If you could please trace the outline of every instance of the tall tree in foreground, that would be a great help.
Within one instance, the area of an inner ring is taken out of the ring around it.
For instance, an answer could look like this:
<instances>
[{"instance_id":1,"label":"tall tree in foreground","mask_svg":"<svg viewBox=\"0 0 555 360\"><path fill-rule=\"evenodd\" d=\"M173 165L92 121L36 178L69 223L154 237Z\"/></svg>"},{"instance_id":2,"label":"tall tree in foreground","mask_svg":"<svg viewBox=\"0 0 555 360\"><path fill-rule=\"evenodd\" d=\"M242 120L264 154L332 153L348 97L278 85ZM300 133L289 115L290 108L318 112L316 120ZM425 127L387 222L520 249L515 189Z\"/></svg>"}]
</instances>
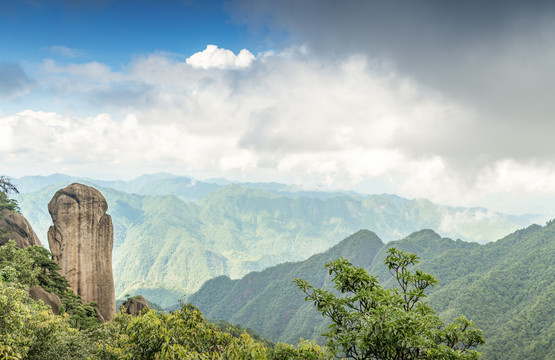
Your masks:
<instances>
[{"instance_id":1,"label":"tall tree in foreground","mask_svg":"<svg viewBox=\"0 0 555 360\"><path fill-rule=\"evenodd\" d=\"M343 296L336 296L333 292L322 289L315 289L301 278L295 280L298 287L307 295L306 300L312 300L318 310L332 321L328 331L323 334L328 339L327 346L336 354L352 359L478 359L481 354L469 348L484 343L481 330L475 328L474 324L462 315L451 324L445 324L423 300L426 296L425 291L428 287L432 287L438 282L435 278L418 270L411 272L408 267L418 263L418 257L410 253L405 253L394 248L389 248L385 263L401 288L385 289L380 286L376 277L369 275L363 268L355 267L347 260L342 258L326 264L335 286Z\"/></svg>"}]
</instances>

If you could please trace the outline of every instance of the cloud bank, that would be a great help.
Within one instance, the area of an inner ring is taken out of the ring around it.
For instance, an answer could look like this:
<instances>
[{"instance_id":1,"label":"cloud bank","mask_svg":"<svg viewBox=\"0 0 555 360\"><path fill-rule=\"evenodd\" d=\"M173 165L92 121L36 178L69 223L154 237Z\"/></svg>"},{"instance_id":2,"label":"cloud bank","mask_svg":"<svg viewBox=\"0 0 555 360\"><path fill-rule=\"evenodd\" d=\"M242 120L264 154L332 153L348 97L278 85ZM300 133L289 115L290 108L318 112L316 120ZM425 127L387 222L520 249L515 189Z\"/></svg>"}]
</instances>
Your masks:
<instances>
[{"instance_id":1,"label":"cloud bank","mask_svg":"<svg viewBox=\"0 0 555 360\"><path fill-rule=\"evenodd\" d=\"M498 210L520 212L538 209L534 204L520 210L501 200L504 194L518 193L530 198L555 195L555 165L545 159L544 148L554 149L545 143L531 146L527 154L511 154L515 133L483 123L483 114L479 109L417 82L390 64L361 54L346 55L341 59L329 59L300 46L254 56L247 49L236 55L228 50L209 45L205 50L185 58L174 54L156 53L136 57L119 71L97 62L61 64L53 60L45 60L36 74L37 98L45 97L62 110L50 111L27 110L0 117L0 160L2 172L17 176L26 174L64 172L89 176L128 177L146 172L163 171L266 181L285 181L307 187L325 187L333 189L356 189L366 192L392 192L409 197L425 197L440 203L459 205L486 205ZM475 139L492 130L496 130L495 147ZM546 135L538 130L539 139Z\"/></svg>"}]
</instances>

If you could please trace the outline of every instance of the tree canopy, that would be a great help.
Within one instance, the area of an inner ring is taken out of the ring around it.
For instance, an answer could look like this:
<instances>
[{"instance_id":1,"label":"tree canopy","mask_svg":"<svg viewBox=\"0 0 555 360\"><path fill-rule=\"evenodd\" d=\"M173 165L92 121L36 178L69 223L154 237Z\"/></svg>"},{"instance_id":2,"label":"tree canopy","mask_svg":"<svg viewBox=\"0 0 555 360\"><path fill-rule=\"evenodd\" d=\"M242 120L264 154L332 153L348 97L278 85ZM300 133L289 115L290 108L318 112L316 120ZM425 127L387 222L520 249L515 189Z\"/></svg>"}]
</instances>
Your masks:
<instances>
[{"instance_id":1,"label":"tree canopy","mask_svg":"<svg viewBox=\"0 0 555 360\"><path fill-rule=\"evenodd\" d=\"M400 251L395 248L389 248L385 262L390 272L397 281L399 288L387 289L380 286L376 277L370 275L362 268L354 266L346 259L341 258L326 264L337 292L313 288L307 281L300 279L295 280L298 287L307 295L306 300L312 300L319 312L331 319L329 330L323 334L327 339L327 345L333 353L353 359L479 359L480 353L469 348L484 343L482 332L469 320L462 315L451 324L445 324L428 304L423 301L426 296L426 290L438 283L434 277L419 270L411 271L408 267L418 263L418 256Z\"/></svg>"},{"instance_id":2,"label":"tree canopy","mask_svg":"<svg viewBox=\"0 0 555 360\"><path fill-rule=\"evenodd\" d=\"M94 314L94 304L82 304L81 300L71 289L66 279L58 273L59 267L51 258L49 251L39 246L31 246L21 250L12 239L0 248L0 359L19 360L101 359L112 360L143 359L248 359L270 360L301 359L324 360L332 358L326 349L319 346L314 342L301 341L297 347L281 343L275 344L230 325L218 326L206 320L201 312L191 304L182 304L179 310L168 313L158 312L151 309L136 317L121 312L109 323L99 324ZM30 298L28 292L29 287L38 285L59 296L63 305L59 315L54 315L49 307Z\"/></svg>"}]
</instances>

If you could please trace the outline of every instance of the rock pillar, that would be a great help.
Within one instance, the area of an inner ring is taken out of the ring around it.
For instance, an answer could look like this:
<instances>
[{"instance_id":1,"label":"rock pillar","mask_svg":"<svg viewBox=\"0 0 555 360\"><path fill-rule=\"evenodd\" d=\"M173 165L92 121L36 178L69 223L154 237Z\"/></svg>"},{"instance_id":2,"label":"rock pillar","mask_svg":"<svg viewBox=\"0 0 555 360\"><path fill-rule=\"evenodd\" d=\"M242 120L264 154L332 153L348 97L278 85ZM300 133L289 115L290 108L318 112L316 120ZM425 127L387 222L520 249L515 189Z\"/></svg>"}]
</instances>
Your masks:
<instances>
[{"instance_id":1,"label":"rock pillar","mask_svg":"<svg viewBox=\"0 0 555 360\"><path fill-rule=\"evenodd\" d=\"M108 207L105 199L98 190L78 183L74 183L56 193L48 205L48 209L54 224L48 231L48 242L54 259L61 268L60 273L68 279L70 285L75 292L80 295L84 303L93 301L99 304L99 310L105 320L111 320L115 314L115 295L112 266L113 228L111 218L106 212Z\"/></svg>"}]
</instances>

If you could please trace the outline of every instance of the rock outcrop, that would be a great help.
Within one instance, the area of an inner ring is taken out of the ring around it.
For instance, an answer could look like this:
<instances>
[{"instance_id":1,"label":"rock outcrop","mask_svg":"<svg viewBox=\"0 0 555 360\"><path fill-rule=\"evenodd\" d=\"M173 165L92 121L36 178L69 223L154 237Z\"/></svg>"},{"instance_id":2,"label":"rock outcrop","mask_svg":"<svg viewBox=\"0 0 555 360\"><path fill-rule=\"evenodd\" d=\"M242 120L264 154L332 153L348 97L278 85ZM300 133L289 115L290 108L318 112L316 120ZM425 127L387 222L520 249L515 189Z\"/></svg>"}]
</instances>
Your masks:
<instances>
[{"instance_id":1,"label":"rock outcrop","mask_svg":"<svg viewBox=\"0 0 555 360\"><path fill-rule=\"evenodd\" d=\"M48 208L54 224L48 231L48 239L53 258L61 268L60 273L67 278L72 289L81 296L82 300L86 303L94 301L98 304L101 315L107 321L111 320L115 314L115 295L112 268L113 229L111 218L106 212L108 207L105 199L99 191L85 185L74 183L57 192L49 203Z\"/></svg>"},{"instance_id":2,"label":"rock outcrop","mask_svg":"<svg viewBox=\"0 0 555 360\"><path fill-rule=\"evenodd\" d=\"M23 248L33 245L37 245L42 246L42 245L27 219L17 212L11 211L7 209L2 209L0 212L0 228L3 234L0 238L0 245L2 245L10 239L12 239L16 241L18 247Z\"/></svg>"},{"instance_id":3,"label":"rock outcrop","mask_svg":"<svg viewBox=\"0 0 555 360\"><path fill-rule=\"evenodd\" d=\"M42 300L46 305L50 306L54 314L58 315L62 304L59 297L55 293L48 292L39 286L36 286L29 289L29 295L32 299L37 300Z\"/></svg>"},{"instance_id":4,"label":"rock outcrop","mask_svg":"<svg viewBox=\"0 0 555 360\"><path fill-rule=\"evenodd\" d=\"M150 307L148 303L144 297L140 295L138 295L129 299L122 303L121 307L124 308L126 313L134 316L138 316L141 312L142 310L146 309L150 309Z\"/></svg>"}]
</instances>

